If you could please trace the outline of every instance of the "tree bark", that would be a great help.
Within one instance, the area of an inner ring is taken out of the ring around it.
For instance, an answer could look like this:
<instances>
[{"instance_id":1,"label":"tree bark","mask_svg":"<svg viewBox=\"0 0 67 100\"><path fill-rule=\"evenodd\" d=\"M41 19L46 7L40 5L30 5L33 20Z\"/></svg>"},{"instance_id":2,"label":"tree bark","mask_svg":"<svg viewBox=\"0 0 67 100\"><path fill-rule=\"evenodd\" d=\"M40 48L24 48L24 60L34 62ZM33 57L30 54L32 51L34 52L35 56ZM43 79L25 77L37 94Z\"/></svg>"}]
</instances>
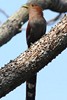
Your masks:
<instances>
[{"instance_id":1,"label":"tree bark","mask_svg":"<svg viewBox=\"0 0 67 100\"><path fill-rule=\"evenodd\" d=\"M21 27L23 22L23 25L28 19L28 10L25 8L21 7L18 11L9 18L8 19L0 28L0 46L4 45L6 43L14 36L20 32L21 32ZM49 9L60 13L65 12L67 12L67 0L28 0L27 4L33 2L38 4L44 9Z\"/></svg>"},{"instance_id":2,"label":"tree bark","mask_svg":"<svg viewBox=\"0 0 67 100\"><path fill-rule=\"evenodd\" d=\"M20 11L18 11L13 15L9 18L8 19L0 28L0 46L1 46L6 43L14 36L20 32L21 32L21 28L24 23L28 20L28 13L27 9L26 9L22 7L18 10Z\"/></svg>"},{"instance_id":3,"label":"tree bark","mask_svg":"<svg viewBox=\"0 0 67 100\"><path fill-rule=\"evenodd\" d=\"M65 14L65 16L62 20L62 21L57 24L58 25L54 27L56 28L51 29L51 30L48 34L43 36L40 40L33 44L28 50L21 54L15 59L10 61L10 62L0 69L0 98L4 96L11 91L21 84L25 82L28 78L36 73L40 70L45 66L53 59L64 50L67 46L67 17Z\"/></svg>"}]
</instances>

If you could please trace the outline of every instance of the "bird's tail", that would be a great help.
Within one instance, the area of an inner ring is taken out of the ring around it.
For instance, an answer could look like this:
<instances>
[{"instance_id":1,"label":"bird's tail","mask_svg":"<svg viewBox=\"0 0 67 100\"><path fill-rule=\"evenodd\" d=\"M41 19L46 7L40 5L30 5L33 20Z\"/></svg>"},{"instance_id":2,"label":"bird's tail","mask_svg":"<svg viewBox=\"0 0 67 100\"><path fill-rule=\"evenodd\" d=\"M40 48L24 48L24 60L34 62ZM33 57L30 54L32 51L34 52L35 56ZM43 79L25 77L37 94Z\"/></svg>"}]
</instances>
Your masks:
<instances>
[{"instance_id":1,"label":"bird's tail","mask_svg":"<svg viewBox=\"0 0 67 100\"><path fill-rule=\"evenodd\" d=\"M36 90L36 79L37 75L32 76L30 79L29 78L26 82L26 100L35 100Z\"/></svg>"}]
</instances>

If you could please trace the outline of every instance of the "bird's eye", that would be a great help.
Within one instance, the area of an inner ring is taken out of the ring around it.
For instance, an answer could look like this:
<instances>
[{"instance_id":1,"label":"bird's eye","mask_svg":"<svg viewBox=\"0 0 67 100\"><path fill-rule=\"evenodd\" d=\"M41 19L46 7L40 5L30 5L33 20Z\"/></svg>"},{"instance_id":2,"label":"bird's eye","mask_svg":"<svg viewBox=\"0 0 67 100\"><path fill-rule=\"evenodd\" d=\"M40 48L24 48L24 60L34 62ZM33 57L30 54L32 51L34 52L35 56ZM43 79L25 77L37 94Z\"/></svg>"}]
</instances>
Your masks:
<instances>
[{"instance_id":1,"label":"bird's eye","mask_svg":"<svg viewBox=\"0 0 67 100\"><path fill-rule=\"evenodd\" d=\"M32 4L32 8L34 5L35 4Z\"/></svg>"}]
</instances>

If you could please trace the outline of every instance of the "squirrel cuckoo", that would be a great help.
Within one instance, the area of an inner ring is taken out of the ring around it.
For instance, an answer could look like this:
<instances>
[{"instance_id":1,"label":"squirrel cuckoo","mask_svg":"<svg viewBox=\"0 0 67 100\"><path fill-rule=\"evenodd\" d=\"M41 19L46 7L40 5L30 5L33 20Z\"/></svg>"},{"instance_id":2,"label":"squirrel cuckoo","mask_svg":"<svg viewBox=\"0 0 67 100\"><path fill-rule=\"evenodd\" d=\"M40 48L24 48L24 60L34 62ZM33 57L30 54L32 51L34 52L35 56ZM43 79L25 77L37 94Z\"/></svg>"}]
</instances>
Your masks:
<instances>
[{"instance_id":1,"label":"squirrel cuckoo","mask_svg":"<svg viewBox=\"0 0 67 100\"><path fill-rule=\"evenodd\" d=\"M28 48L29 48L31 44L35 42L39 39L45 34L46 30L46 21L43 16L42 8L36 4L30 4L27 6L28 5L24 6L24 7L28 8L29 12L29 19L26 32L26 37ZM26 100L35 100L36 85L36 75L37 77L36 73L35 75L29 78L26 82Z\"/></svg>"}]
</instances>

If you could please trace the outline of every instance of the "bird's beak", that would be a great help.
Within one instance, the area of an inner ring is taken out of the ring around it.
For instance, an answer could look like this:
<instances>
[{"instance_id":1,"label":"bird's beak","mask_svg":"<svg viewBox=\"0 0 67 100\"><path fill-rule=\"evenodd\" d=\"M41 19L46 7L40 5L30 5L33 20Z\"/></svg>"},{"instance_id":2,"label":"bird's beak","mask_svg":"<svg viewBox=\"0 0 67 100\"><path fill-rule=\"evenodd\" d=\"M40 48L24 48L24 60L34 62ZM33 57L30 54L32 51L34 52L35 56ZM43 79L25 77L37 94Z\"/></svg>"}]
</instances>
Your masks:
<instances>
[{"instance_id":1,"label":"bird's beak","mask_svg":"<svg viewBox=\"0 0 67 100\"><path fill-rule=\"evenodd\" d=\"M24 5L21 7L27 8L28 10L29 6L28 5Z\"/></svg>"}]
</instances>

